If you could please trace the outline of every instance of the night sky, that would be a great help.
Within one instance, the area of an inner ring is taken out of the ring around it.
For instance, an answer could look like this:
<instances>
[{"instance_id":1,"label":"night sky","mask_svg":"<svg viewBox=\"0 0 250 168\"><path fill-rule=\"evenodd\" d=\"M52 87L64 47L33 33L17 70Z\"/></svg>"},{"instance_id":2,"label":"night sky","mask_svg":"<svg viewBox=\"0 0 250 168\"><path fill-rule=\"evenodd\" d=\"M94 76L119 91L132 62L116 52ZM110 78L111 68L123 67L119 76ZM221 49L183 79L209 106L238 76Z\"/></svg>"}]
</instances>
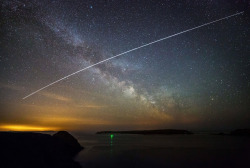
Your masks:
<instances>
[{"instance_id":1,"label":"night sky","mask_svg":"<svg viewBox=\"0 0 250 168\"><path fill-rule=\"evenodd\" d=\"M58 0L2 0L1 4L0 24L0 130L59 130L59 129L84 131L111 130L177 128L201 130L221 130L250 127L250 35L249 2L243 0L233 1L218 0L156 1L123 0L118 1ZM43 90L23 100L22 98L48 84L69 74L110 57L150 42L214 20L222 18L243 11L243 14L191 31L118 57L84 71Z\"/></svg>"}]
</instances>

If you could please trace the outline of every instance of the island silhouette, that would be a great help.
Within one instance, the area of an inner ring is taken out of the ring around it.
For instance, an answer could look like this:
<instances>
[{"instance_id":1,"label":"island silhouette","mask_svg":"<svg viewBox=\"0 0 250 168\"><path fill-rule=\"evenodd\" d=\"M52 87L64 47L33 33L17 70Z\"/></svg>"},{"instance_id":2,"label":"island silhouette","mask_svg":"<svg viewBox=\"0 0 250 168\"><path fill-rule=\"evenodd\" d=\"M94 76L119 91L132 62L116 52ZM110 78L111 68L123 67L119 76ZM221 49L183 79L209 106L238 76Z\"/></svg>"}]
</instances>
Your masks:
<instances>
[{"instance_id":1,"label":"island silhouette","mask_svg":"<svg viewBox=\"0 0 250 168\"><path fill-rule=\"evenodd\" d=\"M123 131L102 131L95 133L98 134L137 134L150 135L157 134L166 135L183 134L193 134L192 132L185 130L169 129L160 129L158 130L139 130Z\"/></svg>"}]
</instances>

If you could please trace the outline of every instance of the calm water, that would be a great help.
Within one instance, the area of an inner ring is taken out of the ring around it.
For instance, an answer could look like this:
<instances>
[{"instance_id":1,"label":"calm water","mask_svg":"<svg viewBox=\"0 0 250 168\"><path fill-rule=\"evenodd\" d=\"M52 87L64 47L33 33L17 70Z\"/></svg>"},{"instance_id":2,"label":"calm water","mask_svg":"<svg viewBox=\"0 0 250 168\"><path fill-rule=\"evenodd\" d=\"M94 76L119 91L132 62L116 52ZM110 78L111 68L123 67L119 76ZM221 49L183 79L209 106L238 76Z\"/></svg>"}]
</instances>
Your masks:
<instances>
[{"instance_id":1,"label":"calm water","mask_svg":"<svg viewBox=\"0 0 250 168\"><path fill-rule=\"evenodd\" d=\"M78 140L85 149L76 156L76 160L85 168L96 167L108 167L112 168L114 167L118 168L122 167L166 167L173 168L186 167L190 168L195 167L203 168L214 167L235 167L239 168L250 167L250 137L236 137L228 136L206 135L171 135L167 136L157 135L123 135L115 134L113 140L111 140L110 135L85 135L77 136Z\"/></svg>"}]
</instances>

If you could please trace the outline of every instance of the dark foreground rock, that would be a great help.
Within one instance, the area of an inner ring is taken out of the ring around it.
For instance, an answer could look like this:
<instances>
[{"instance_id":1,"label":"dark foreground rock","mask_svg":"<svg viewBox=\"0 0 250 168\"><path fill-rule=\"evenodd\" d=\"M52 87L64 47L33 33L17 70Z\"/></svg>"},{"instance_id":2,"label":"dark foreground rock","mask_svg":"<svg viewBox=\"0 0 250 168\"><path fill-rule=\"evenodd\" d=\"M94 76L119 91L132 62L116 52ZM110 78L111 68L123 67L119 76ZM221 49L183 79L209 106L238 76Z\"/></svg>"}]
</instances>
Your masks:
<instances>
[{"instance_id":1,"label":"dark foreground rock","mask_svg":"<svg viewBox=\"0 0 250 168\"><path fill-rule=\"evenodd\" d=\"M186 130L182 130L168 129L164 129L160 130L144 130L128 131L103 131L95 133L97 134L137 134L150 135L157 134L166 135L183 134L194 134L191 132Z\"/></svg>"},{"instance_id":2,"label":"dark foreground rock","mask_svg":"<svg viewBox=\"0 0 250 168\"><path fill-rule=\"evenodd\" d=\"M233 131L229 134L231 135L238 136L250 136L250 129L237 129Z\"/></svg>"},{"instance_id":3,"label":"dark foreground rock","mask_svg":"<svg viewBox=\"0 0 250 168\"><path fill-rule=\"evenodd\" d=\"M0 161L1 167L6 168L79 168L81 167L78 163L73 160L73 158L77 153L83 149L75 138L66 131L60 131L52 136L47 134L36 133L22 132L0 132Z\"/></svg>"}]
</instances>

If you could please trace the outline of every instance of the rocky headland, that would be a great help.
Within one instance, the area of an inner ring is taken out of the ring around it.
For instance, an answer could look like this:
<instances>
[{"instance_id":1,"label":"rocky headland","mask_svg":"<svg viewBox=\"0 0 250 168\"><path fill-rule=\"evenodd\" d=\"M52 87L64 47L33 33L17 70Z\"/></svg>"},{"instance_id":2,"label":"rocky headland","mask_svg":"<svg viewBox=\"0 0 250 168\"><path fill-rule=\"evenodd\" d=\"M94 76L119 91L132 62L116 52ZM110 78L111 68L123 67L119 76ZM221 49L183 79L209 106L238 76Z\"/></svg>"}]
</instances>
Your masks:
<instances>
[{"instance_id":1,"label":"rocky headland","mask_svg":"<svg viewBox=\"0 0 250 168\"><path fill-rule=\"evenodd\" d=\"M65 131L60 131L53 135L40 133L24 132L0 132L0 153L1 167L8 168L70 168L81 168L80 164L79 164L72 159L77 153L83 149L83 148L78 142L72 135Z\"/></svg>"}]
</instances>

